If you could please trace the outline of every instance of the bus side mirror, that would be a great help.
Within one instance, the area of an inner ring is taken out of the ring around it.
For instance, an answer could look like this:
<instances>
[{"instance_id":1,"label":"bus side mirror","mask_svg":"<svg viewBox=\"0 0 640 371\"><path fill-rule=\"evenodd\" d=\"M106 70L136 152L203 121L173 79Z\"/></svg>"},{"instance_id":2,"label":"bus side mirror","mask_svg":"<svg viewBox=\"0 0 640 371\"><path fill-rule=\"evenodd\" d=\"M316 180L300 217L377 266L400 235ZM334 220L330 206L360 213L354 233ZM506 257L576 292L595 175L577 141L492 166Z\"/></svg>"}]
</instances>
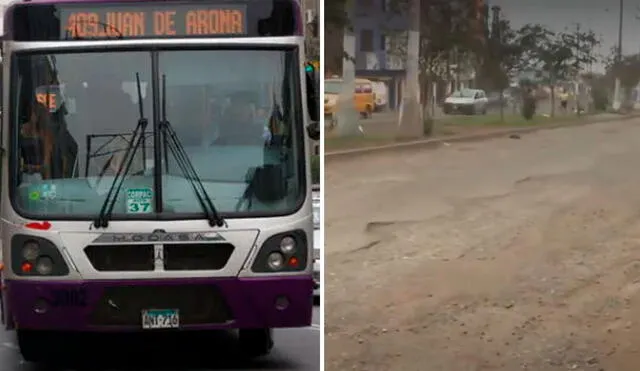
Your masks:
<instances>
[{"instance_id":1,"label":"bus side mirror","mask_svg":"<svg viewBox=\"0 0 640 371\"><path fill-rule=\"evenodd\" d=\"M315 121L310 123L307 127L307 132L310 138L316 141L320 139L320 125L318 121Z\"/></svg>"},{"instance_id":2,"label":"bus side mirror","mask_svg":"<svg viewBox=\"0 0 640 371\"><path fill-rule=\"evenodd\" d=\"M306 86L307 100L307 106L309 115L311 122L307 127L307 132L311 139L316 140L320 140L320 132L319 127L320 115L319 80L317 72L312 64L309 63L305 65Z\"/></svg>"}]
</instances>

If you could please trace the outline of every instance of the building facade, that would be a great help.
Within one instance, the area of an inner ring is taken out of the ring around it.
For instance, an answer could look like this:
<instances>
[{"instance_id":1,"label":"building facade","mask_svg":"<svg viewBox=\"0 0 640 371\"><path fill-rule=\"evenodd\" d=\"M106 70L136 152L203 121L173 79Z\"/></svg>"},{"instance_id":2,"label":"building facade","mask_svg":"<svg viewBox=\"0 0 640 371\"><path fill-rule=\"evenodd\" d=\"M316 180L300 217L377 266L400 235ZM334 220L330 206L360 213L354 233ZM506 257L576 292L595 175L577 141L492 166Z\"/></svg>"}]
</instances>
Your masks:
<instances>
[{"instance_id":1,"label":"building facade","mask_svg":"<svg viewBox=\"0 0 640 371\"><path fill-rule=\"evenodd\" d=\"M406 42L407 21L403 15L393 11L390 0L355 0L353 9L351 13L352 24L356 39L356 52L355 59L356 75L361 78L367 78L380 83L386 91L387 100L387 107L393 109L397 108L401 98L402 86L405 75L405 68L404 59L399 55L399 51L403 49Z\"/></svg>"},{"instance_id":2,"label":"building facade","mask_svg":"<svg viewBox=\"0 0 640 371\"><path fill-rule=\"evenodd\" d=\"M395 109L399 107L405 75L405 67L404 58L400 56L406 47L407 32L409 23L405 15L392 9L393 0L355 0L351 15L352 23L356 39L356 51L355 60L357 76L379 82L384 83L387 94L388 108ZM475 0L475 15L477 22L474 32L476 37L484 39L486 35L488 17L488 4L483 0ZM466 71L452 78L450 84L446 87L446 91L470 85L475 76L475 71ZM449 69L454 71L456 66L452 64Z\"/></svg>"}]
</instances>

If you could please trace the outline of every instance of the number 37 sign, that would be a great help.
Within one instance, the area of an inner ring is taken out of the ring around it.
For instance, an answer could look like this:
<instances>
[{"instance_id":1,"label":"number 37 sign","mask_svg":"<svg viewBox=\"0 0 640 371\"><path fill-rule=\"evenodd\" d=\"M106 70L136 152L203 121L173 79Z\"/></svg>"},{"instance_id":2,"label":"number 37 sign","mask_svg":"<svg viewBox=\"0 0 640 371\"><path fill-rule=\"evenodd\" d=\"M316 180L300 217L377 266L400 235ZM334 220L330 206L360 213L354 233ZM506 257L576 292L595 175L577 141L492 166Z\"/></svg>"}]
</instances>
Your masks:
<instances>
[{"instance_id":1,"label":"number 37 sign","mask_svg":"<svg viewBox=\"0 0 640 371\"><path fill-rule=\"evenodd\" d=\"M152 212L152 205L153 193L151 189L147 188L138 188L134 189L128 189L126 201L127 213L148 213Z\"/></svg>"}]
</instances>

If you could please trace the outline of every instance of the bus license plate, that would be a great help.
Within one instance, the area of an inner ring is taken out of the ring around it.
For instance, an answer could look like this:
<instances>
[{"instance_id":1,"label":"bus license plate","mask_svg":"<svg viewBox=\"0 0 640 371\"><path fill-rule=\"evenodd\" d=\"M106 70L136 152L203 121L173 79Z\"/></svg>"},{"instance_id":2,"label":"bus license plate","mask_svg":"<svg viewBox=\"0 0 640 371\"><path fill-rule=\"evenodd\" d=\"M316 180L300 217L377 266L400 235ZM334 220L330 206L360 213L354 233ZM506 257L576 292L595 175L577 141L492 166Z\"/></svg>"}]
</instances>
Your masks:
<instances>
[{"instance_id":1,"label":"bus license plate","mask_svg":"<svg viewBox=\"0 0 640 371\"><path fill-rule=\"evenodd\" d=\"M150 310L142 310L142 325L143 329L162 329L179 328L179 311L171 309L159 310L154 309Z\"/></svg>"}]
</instances>

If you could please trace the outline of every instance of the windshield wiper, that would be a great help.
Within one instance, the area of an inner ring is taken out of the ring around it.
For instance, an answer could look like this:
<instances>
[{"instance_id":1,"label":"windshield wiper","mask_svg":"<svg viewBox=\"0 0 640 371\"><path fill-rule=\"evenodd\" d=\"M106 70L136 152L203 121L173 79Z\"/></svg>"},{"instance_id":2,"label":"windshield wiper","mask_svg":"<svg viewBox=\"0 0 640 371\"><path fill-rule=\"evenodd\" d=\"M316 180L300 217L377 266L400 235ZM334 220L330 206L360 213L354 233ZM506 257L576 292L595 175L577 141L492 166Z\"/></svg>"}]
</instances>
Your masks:
<instances>
[{"instance_id":1,"label":"windshield wiper","mask_svg":"<svg viewBox=\"0 0 640 371\"><path fill-rule=\"evenodd\" d=\"M111 218L113 209L118 195L124 182L124 180L131 167L135 154L143 142L148 121L144 116L140 78L138 73L136 73L136 78L138 95L139 117L135 130L133 131L132 138L127 147L124 157L118 166L118 170L110 187L103 203L99 214L93 224L95 228L106 228Z\"/></svg>"},{"instance_id":2,"label":"windshield wiper","mask_svg":"<svg viewBox=\"0 0 640 371\"><path fill-rule=\"evenodd\" d=\"M202 182L196 172L186 152L166 116L166 102L167 98L166 91L166 75L162 75L162 98L160 132L163 137L165 148L169 148L174 156L179 167L186 179L188 179L201 207L202 208L211 227L217 226L219 227L226 226L226 222L218 213Z\"/></svg>"}]
</instances>

